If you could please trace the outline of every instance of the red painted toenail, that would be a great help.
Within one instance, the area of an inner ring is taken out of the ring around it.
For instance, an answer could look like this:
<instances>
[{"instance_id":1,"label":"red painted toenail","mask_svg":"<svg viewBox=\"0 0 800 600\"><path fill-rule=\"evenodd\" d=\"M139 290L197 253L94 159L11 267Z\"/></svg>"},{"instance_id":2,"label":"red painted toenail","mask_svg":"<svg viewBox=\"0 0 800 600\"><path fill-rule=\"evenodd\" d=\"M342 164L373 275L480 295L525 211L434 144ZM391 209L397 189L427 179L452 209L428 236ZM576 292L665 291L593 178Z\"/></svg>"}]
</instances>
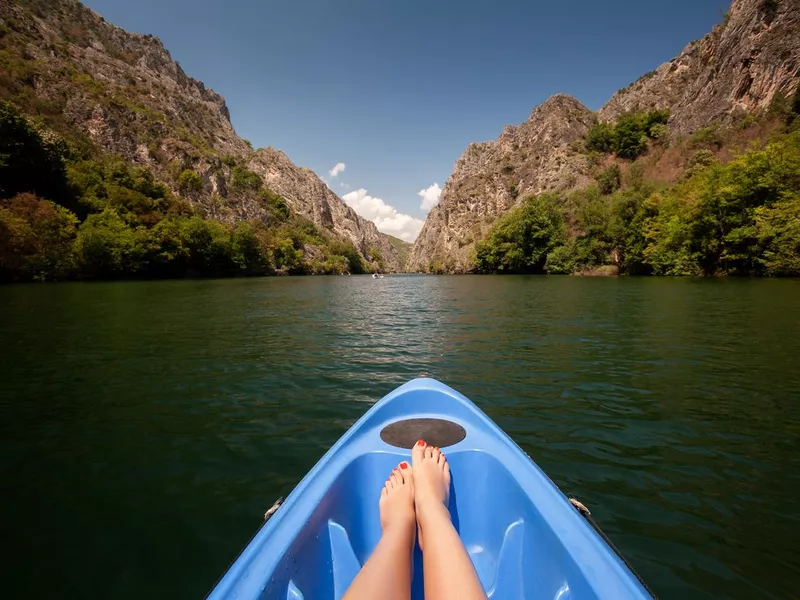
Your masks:
<instances>
[{"instance_id":1,"label":"red painted toenail","mask_svg":"<svg viewBox=\"0 0 800 600\"><path fill-rule=\"evenodd\" d=\"M425 446L425 441L421 439L417 441L417 446Z\"/></svg>"},{"instance_id":2,"label":"red painted toenail","mask_svg":"<svg viewBox=\"0 0 800 600\"><path fill-rule=\"evenodd\" d=\"M399 464L401 469L406 469L408 468L408 464L406 462L403 462Z\"/></svg>"}]
</instances>

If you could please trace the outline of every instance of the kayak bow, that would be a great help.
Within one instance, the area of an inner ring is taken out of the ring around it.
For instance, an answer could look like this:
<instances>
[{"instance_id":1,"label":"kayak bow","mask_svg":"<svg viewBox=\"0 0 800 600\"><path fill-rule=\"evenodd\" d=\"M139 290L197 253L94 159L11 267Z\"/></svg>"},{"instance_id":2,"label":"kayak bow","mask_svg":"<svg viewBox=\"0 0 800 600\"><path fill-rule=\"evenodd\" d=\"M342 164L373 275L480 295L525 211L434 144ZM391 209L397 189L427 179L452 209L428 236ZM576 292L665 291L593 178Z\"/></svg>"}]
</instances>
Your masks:
<instances>
[{"instance_id":1,"label":"kayak bow","mask_svg":"<svg viewBox=\"0 0 800 600\"><path fill-rule=\"evenodd\" d=\"M450 512L488 596L496 600L542 598L562 600L573 598L623 599L651 597L634 573L579 513L555 485L505 433L466 397L434 379L416 379L405 384L378 401L321 459L258 532L210 594L211 599L321 600L340 599L380 538L378 499L387 475L401 460L410 460L410 449L419 438L446 450L452 477ZM412 597L422 599L421 556L416 548Z\"/></svg>"}]
</instances>

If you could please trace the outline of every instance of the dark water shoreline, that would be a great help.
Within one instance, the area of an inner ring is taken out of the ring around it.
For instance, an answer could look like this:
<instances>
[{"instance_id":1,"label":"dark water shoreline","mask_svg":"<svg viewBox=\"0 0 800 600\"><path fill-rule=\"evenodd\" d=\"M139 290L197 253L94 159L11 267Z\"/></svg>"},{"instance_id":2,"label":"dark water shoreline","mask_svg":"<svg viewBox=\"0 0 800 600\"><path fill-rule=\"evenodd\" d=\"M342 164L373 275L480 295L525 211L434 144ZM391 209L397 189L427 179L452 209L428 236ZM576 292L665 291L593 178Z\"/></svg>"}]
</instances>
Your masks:
<instances>
[{"instance_id":1,"label":"dark water shoreline","mask_svg":"<svg viewBox=\"0 0 800 600\"><path fill-rule=\"evenodd\" d=\"M467 277L522 277L545 278L574 278L641 279L700 281L730 280L735 281L771 281L800 280L798 277L746 276L732 276L724 275L702 276L644 275L637 274L592 272L586 271L567 275L542 273L500 273L496 274L459 272L449 273L398 272L390 273L379 273L385 277L448 277L452 276ZM371 273L339 274L320 274L316 273L304 274L276 273L274 274L258 275L211 276L195 275L180 277L150 278L84 279L70 279L55 281L0 281L0 288L11 286L71 284L80 283L143 283L193 281L216 281L302 278L371 277Z\"/></svg>"}]
</instances>

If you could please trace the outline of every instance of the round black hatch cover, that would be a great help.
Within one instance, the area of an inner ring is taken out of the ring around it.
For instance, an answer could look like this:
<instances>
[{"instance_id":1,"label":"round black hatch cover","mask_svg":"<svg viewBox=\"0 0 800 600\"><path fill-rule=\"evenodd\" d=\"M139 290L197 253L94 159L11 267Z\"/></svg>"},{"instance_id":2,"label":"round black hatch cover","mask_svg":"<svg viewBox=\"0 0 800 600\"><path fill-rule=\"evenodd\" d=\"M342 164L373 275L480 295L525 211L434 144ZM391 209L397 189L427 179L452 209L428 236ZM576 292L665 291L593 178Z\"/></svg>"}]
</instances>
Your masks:
<instances>
[{"instance_id":1,"label":"round black hatch cover","mask_svg":"<svg viewBox=\"0 0 800 600\"><path fill-rule=\"evenodd\" d=\"M380 434L383 441L393 446L411 449L419 439L423 439L430 445L442 448L456 444L466 437L466 432L462 426L448 420L427 418L400 420L390 424L383 429Z\"/></svg>"}]
</instances>

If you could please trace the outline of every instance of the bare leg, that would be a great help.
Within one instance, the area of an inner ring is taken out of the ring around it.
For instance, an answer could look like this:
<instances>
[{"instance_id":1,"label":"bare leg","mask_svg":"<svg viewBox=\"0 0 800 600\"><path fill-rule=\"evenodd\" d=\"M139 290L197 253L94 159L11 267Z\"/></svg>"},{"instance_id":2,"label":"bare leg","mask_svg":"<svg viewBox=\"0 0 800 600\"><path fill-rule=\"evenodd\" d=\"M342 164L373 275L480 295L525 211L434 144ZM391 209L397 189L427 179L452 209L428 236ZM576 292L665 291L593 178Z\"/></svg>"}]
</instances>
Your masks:
<instances>
[{"instance_id":1,"label":"bare leg","mask_svg":"<svg viewBox=\"0 0 800 600\"><path fill-rule=\"evenodd\" d=\"M416 517L419 529L419 541L423 554L424 588L426 600L486 600L486 596L470 558L452 523L448 509L450 478L450 470L445 457L438 449L426 445L421 439L412 451L412 463L414 468Z\"/></svg>"},{"instance_id":2,"label":"bare leg","mask_svg":"<svg viewBox=\"0 0 800 600\"><path fill-rule=\"evenodd\" d=\"M409 600L411 592L412 558L415 540L414 483L411 466L405 460L395 468L383 488L379 502L382 536L377 546L354 580L342 600L372 600L379 598L390 600Z\"/></svg>"}]
</instances>

